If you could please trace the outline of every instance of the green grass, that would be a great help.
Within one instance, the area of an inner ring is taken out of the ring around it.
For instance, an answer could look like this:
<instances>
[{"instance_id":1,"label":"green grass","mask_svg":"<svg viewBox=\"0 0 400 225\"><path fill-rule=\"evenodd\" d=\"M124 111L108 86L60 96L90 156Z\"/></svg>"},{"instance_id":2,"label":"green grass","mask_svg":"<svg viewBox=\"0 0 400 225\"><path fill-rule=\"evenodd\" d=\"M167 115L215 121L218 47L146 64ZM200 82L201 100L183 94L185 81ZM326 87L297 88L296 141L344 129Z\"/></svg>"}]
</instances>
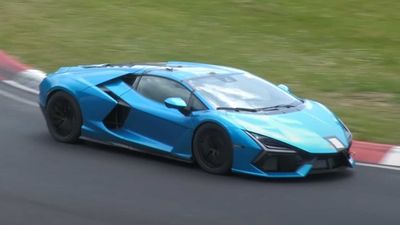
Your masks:
<instances>
[{"instance_id":1,"label":"green grass","mask_svg":"<svg viewBox=\"0 0 400 225\"><path fill-rule=\"evenodd\" d=\"M206 62L233 66L245 69L275 82L288 84L297 95L321 101L342 117L349 126L357 139L399 144L400 138L400 0L341 0L331 1L309 0L222 0L218 1L150 0L114 0L42 0L8 1L3 0L0 5L0 48L18 57L23 61L47 71L52 71L63 65L109 62L182 60Z\"/></svg>"}]
</instances>

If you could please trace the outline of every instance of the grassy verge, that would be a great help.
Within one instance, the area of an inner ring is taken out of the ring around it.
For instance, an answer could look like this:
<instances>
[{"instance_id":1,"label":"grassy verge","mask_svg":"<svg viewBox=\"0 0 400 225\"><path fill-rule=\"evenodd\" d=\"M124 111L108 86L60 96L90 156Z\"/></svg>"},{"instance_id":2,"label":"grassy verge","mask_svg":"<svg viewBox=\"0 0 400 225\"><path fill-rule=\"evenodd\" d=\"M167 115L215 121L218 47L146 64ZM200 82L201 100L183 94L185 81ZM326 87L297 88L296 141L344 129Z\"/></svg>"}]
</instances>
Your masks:
<instances>
[{"instance_id":1,"label":"grassy verge","mask_svg":"<svg viewBox=\"0 0 400 225\"><path fill-rule=\"evenodd\" d=\"M3 1L0 8L0 48L20 57L24 61L50 72L63 65L109 62L187 60L235 66L262 76L276 83L287 83L297 95L321 101L342 117L353 131L357 139L400 144L400 12L400 2L396 0L339 0L335 1L301 0L296 1L284 0L229 0L211 1L157 0L117 0L113 1L101 0L29 0L25 1Z\"/></svg>"}]
</instances>

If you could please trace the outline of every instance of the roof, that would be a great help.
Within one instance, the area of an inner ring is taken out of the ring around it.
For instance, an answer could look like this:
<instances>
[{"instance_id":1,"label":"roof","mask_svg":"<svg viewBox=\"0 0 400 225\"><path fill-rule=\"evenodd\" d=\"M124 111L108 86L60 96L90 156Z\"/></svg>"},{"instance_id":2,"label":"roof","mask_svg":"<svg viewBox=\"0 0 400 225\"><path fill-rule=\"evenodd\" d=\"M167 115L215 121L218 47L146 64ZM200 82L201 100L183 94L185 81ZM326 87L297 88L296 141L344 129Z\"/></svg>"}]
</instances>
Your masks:
<instances>
[{"instance_id":1,"label":"roof","mask_svg":"<svg viewBox=\"0 0 400 225\"><path fill-rule=\"evenodd\" d=\"M234 68L209 64L189 62L170 61L172 62L141 63L115 64L84 65L77 67L81 69L83 68L90 69L90 68L97 69L103 69L107 68L117 70L123 70L128 72L126 73L136 73L156 75L160 76L167 77L178 80L184 80L199 77L213 75L225 74L244 73L245 71Z\"/></svg>"}]
</instances>

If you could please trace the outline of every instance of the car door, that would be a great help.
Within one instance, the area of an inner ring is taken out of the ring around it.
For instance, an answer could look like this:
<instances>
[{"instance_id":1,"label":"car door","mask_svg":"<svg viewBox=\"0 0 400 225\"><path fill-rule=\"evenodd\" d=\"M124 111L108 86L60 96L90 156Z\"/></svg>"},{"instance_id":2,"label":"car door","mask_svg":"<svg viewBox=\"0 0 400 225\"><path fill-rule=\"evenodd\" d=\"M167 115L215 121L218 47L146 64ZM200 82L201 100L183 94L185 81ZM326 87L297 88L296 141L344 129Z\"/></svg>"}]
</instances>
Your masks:
<instances>
[{"instance_id":1,"label":"car door","mask_svg":"<svg viewBox=\"0 0 400 225\"><path fill-rule=\"evenodd\" d=\"M181 97L188 105L192 94L188 89L177 82L166 78L155 76L145 75L140 77L131 90L121 96L123 100L127 102L132 108L126 123L127 128L142 138L142 143L147 146L161 151L183 155L190 155L191 139L193 127L193 117L190 115L184 115L176 109L165 107L164 100L170 97Z\"/></svg>"}]
</instances>

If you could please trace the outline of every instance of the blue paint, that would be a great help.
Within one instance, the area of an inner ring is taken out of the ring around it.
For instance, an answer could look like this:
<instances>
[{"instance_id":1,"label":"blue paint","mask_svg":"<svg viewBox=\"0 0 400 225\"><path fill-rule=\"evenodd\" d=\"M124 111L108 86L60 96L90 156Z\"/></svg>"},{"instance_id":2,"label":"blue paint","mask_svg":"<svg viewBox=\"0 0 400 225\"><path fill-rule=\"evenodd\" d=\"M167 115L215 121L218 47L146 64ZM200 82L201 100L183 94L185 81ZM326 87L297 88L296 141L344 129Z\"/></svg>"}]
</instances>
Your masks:
<instances>
[{"instance_id":1,"label":"blue paint","mask_svg":"<svg viewBox=\"0 0 400 225\"><path fill-rule=\"evenodd\" d=\"M336 149L327 141L326 137L336 137L347 149L351 140L345 128L334 114L326 107L316 101L305 100L299 108L287 112L267 113L217 110L208 102L206 98L188 85L184 80L205 76L224 74L248 73L234 68L206 64L182 62L170 62L162 66L143 65L119 66L110 66L106 67L101 65L68 67L61 68L56 72L49 75L40 85L40 91L39 100L40 106L45 107L49 95L55 91L64 91L76 98L80 106L83 118L82 133L84 137L108 143L118 143L136 148L163 153L183 159L192 159L192 139L197 128L205 123L214 123L224 128L232 140L234 157L231 171L265 177L305 177L311 170L313 165L305 163L293 172L265 172L254 166L252 162L263 150L245 131L255 133L281 141L311 154L322 154L337 153ZM186 107L186 103L180 98L167 98L164 103L156 102L141 95L120 78L128 74L135 75L148 75L164 77L180 83L201 100L208 109L184 115L180 110ZM100 86L104 87L126 103L131 108L123 127L111 130L104 126L103 120L114 108L117 104L116 100L102 90ZM349 157L349 166L354 168L354 161ZM282 90L274 86L284 93L286 88Z\"/></svg>"}]
</instances>

